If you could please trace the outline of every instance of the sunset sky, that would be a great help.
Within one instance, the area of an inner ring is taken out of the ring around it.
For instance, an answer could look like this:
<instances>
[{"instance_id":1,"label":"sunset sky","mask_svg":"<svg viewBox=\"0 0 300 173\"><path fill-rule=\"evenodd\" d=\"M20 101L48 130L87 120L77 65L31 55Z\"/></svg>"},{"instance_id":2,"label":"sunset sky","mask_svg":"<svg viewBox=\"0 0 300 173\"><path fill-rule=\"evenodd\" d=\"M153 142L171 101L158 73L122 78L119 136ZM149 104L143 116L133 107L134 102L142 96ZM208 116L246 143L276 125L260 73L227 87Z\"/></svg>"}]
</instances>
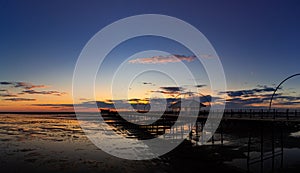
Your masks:
<instances>
[{"instance_id":1,"label":"sunset sky","mask_svg":"<svg viewBox=\"0 0 300 173\"><path fill-rule=\"evenodd\" d=\"M223 65L227 82L227 91L218 91L227 96L227 106L235 108L266 106L274 89L282 80L290 75L300 72L300 21L300 3L296 1L240 1L236 0L212 1L124 1L78 1L74 0L54 1L40 1L36 0L20 1L0 0L0 107L0 111L72 111L72 78L77 59L85 44L102 28L120 19L134 15L145 14L162 14L172 16L188 22L204 34L214 47ZM157 96L174 97L179 90L188 92L196 89L204 95L210 95L210 84L205 71L201 64L188 49L175 41L160 37L152 36L145 36L132 39L122 43L109 54L102 65L96 80L96 98L88 97L76 99L75 104L87 106L96 100L100 106L111 106L109 100L111 99L110 88L113 74L124 60L129 69L141 68L152 66L162 66L167 69L176 69L181 61L194 73L197 85L176 86L172 80L159 73L149 73L135 79L128 90L129 99L135 98L144 99ZM278 92L275 101L279 106L293 107L300 106L300 80L298 76L286 82ZM131 56L137 53L149 50L157 50L167 52L171 54L148 53ZM183 79L188 83L190 79ZM126 98L115 98L121 100Z\"/></svg>"}]
</instances>

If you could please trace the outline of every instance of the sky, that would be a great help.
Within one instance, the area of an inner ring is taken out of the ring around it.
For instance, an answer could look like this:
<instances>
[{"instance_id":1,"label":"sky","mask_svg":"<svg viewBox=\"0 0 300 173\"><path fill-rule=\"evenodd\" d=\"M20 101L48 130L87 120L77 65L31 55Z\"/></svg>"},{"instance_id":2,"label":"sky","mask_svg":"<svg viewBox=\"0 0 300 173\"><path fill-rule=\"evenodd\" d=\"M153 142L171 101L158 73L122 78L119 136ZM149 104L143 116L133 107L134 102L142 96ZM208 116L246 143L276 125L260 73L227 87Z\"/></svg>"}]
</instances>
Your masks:
<instances>
[{"instance_id":1,"label":"sky","mask_svg":"<svg viewBox=\"0 0 300 173\"><path fill-rule=\"evenodd\" d=\"M227 82L227 91L218 92L226 95L228 108L253 107L266 106L274 89L282 80L290 75L300 72L300 46L299 42L300 38L300 3L296 1L241 1L235 0L201 1L92 1L64 0L44 1L32 0L24 1L0 0L0 111L71 111L73 102L72 95L72 79L75 66L82 49L95 34L104 27L120 19L134 15L147 14L161 14L175 17L185 21L194 26L206 36L218 54L223 66ZM174 41L163 38L151 36L146 36L129 40L116 47L107 57L97 77L95 98L87 97L73 101L77 104L87 105L96 100L100 104L108 104L107 100L111 99L110 89L113 73L123 61L127 60L128 69L133 69L154 66L162 66L167 69L174 69L182 62L195 73L199 87L188 85L179 87L186 92L198 89L205 95L210 96L210 84L204 69L200 62L192 58L195 56L184 46ZM173 97L177 92L174 81L161 74L150 73L137 78L130 84L129 98L146 99L150 97ZM279 90L275 100L275 105L290 107L297 105L300 96L299 79L295 77L286 82ZM170 54L160 54L156 52L133 55L139 52L148 50L156 50L168 52ZM124 99L118 95L115 99L119 100ZM122 82L126 76L117 81ZM184 82L189 83L189 79L184 80Z\"/></svg>"}]
</instances>

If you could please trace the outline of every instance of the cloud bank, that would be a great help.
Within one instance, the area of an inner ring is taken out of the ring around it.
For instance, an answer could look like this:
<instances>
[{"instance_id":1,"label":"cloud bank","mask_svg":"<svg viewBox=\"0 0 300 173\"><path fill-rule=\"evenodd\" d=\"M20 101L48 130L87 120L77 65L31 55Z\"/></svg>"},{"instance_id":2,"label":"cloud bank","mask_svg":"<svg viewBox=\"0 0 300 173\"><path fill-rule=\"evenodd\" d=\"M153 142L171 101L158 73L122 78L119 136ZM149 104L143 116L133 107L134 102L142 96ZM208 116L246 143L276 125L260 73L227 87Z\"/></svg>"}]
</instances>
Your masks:
<instances>
[{"instance_id":1,"label":"cloud bank","mask_svg":"<svg viewBox=\"0 0 300 173\"><path fill-rule=\"evenodd\" d=\"M41 88L45 88L49 86L43 85L38 85L27 82L15 82L5 81L1 81L0 84L0 98L5 101L19 101L17 102L24 101L35 101L37 100L32 98L28 98L20 97L27 94L28 95L48 95L61 96L67 93L63 92L61 92L53 90L38 90ZM18 93L13 93L17 91L16 90L20 92Z\"/></svg>"}]
</instances>

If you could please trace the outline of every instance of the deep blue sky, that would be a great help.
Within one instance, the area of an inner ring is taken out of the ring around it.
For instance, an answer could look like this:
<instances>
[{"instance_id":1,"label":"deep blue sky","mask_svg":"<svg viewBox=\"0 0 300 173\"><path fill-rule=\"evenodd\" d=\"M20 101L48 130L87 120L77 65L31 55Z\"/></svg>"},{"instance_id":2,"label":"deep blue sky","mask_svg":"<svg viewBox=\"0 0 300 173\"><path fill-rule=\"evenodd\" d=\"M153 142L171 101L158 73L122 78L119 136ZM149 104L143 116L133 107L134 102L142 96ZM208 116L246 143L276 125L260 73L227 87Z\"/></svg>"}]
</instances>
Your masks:
<instances>
[{"instance_id":1,"label":"deep blue sky","mask_svg":"<svg viewBox=\"0 0 300 173\"><path fill-rule=\"evenodd\" d=\"M170 15L183 20L191 24L201 31L209 40L217 51L224 67L229 89L240 89L246 87L254 87L258 85L269 85L279 83L284 77L300 71L299 65L300 61L300 3L296 1L243 1L239 0L205 1L93 1L70 1L66 0L60 1L40 1L36 0L20 1L0 0L0 78L6 81L27 81L55 86L64 90L70 91L72 83L72 75L75 64L81 50L88 40L97 32L105 26L119 19L134 15L150 13Z\"/></svg>"}]
</instances>

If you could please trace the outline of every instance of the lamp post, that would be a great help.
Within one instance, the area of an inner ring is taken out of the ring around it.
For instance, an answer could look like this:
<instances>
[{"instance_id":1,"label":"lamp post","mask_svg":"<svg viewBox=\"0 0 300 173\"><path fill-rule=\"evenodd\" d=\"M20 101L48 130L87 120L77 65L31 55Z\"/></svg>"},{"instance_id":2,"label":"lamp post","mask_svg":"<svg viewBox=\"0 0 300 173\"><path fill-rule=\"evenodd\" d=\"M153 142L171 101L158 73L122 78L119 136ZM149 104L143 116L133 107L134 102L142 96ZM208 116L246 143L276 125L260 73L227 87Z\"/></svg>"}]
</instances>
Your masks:
<instances>
[{"instance_id":1,"label":"lamp post","mask_svg":"<svg viewBox=\"0 0 300 173\"><path fill-rule=\"evenodd\" d=\"M277 87L275 89L271 97L269 105L269 112L270 112L272 104L272 101L274 96L276 92L283 83L289 79L295 77L295 76L299 76L300 74L300 73L299 73L292 75L286 78L282 81L281 81Z\"/></svg>"}]
</instances>

